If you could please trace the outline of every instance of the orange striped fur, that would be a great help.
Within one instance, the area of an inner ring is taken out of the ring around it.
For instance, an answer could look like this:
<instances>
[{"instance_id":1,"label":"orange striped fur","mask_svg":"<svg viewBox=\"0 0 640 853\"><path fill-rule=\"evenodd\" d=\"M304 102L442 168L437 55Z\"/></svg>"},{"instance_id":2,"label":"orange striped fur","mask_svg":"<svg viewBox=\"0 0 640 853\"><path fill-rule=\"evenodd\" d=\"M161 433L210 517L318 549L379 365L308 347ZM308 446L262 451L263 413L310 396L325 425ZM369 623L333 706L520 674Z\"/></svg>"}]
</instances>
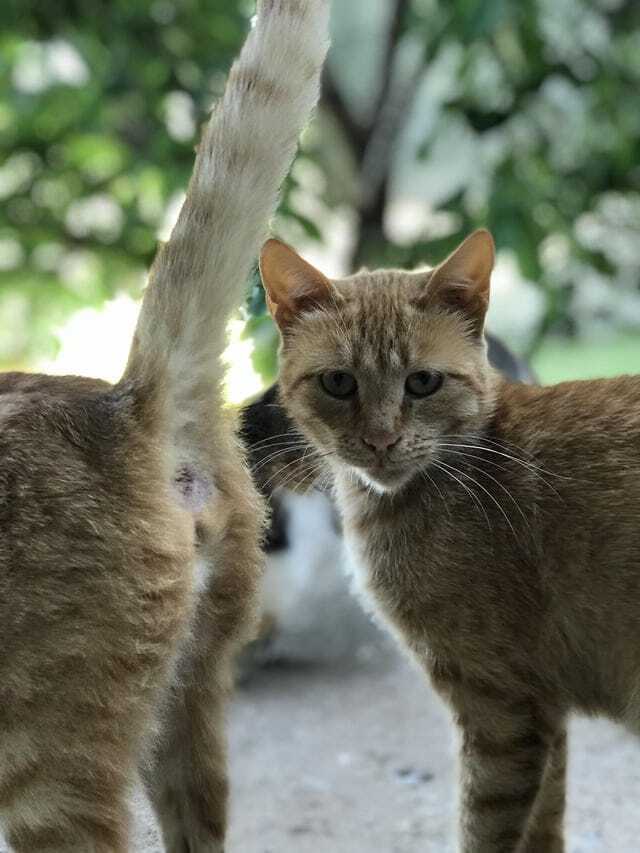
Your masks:
<instances>
[{"instance_id":1,"label":"orange striped fur","mask_svg":"<svg viewBox=\"0 0 640 853\"><path fill-rule=\"evenodd\" d=\"M282 336L280 401L314 449L305 462L330 473L356 567L356 588L372 610L416 660L449 705L460 731L460 852L465 853L561 853L563 849L567 717L573 712L608 715L637 731L640 727L640 428L640 377L567 383L545 388L505 381L488 366L482 332L493 262L493 243L487 232L477 232L440 266L423 272L377 271L331 282L282 245L270 240L262 252L262 274Z\"/></svg>"},{"instance_id":2,"label":"orange striped fur","mask_svg":"<svg viewBox=\"0 0 640 853\"><path fill-rule=\"evenodd\" d=\"M243 298L247 276L277 203L279 188L293 158L299 134L317 100L321 66L327 46L328 0L261 0L256 23L232 72L222 101L203 136L187 197L175 230L154 263L125 375L115 387L89 379L6 374L0 380L0 822L16 853L126 853L129 849L128 795L140 769L159 816L167 853L220 853L224 848L228 788L223 720L233 654L253 632L256 590L260 575L263 508L251 482L231 423L222 410L219 385L227 319Z\"/></svg>"}]
</instances>

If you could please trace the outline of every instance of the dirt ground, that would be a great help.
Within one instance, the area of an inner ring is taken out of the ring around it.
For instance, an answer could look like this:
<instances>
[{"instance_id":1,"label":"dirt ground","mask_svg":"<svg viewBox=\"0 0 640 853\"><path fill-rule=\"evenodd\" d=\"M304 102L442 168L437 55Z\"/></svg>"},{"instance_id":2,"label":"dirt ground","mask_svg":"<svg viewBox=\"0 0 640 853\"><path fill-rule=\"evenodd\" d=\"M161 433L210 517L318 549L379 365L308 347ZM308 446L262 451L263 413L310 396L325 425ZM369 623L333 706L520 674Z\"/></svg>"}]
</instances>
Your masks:
<instances>
[{"instance_id":1,"label":"dirt ground","mask_svg":"<svg viewBox=\"0 0 640 853\"><path fill-rule=\"evenodd\" d=\"M346 667L274 668L261 671L239 690L230 719L233 796L229 853L429 853L452 851L454 795L454 746L446 711L417 673L394 653L376 652L375 661ZM640 848L640 744L624 731L605 722L577 720L572 726L568 824L568 853L636 853ZM162 849L145 800L139 793L135 800L136 824L135 853L160 853Z\"/></svg>"}]
</instances>

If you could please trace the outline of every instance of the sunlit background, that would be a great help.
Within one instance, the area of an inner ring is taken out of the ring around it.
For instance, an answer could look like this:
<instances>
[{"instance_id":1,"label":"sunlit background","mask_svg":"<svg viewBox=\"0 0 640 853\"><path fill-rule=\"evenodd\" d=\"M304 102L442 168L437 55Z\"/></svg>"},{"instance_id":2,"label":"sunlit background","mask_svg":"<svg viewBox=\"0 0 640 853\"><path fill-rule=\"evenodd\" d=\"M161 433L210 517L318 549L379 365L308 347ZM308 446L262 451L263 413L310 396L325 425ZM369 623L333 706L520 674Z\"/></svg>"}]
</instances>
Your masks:
<instances>
[{"instance_id":1,"label":"sunlit background","mask_svg":"<svg viewBox=\"0 0 640 853\"><path fill-rule=\"evenodd\" d=\"M334 4L333 45L317 120L307 131L274 228L331 275L381 263L408 266L439 259L473 227L491 227L500 250L489 325L521 353L530 357L544 380L640 370L640 110L636 109L640 80L640 4L631 0L542 0L467 2L354 0ZM124 362L146 273L158 238L167 234L186 185L201 122L223 87L226 72L255 11L253 2L222 0L42 2L9 3L0 40L0 368L82 373L115 379ZM247 306L231 328L229 398L237 402L255 391L275 374L275 338L256 279L249 283Z\"/></svg>"},{"instance_id":2,"label":"sunlit background","mask_svg":"<svg viewBox=\"0 0 640 853\"><path fill-rule=\"evenodd\" d=\"M640 370L640 1L620 0L333 0L333 38L321 103L287 183L274 230L331 276L381 264L409 267L440 260L475 226L491 228L499 250L489 327L532 363L543 382ZM255 0L4 0L0 33L0 368L85 374L115 380L124 366L145 279L158 239L167 239L187 185L198 135L255 13ZM267 561L268 642L253 649L258 657L274 649L297 667L255 671L237 694L230 723L233 794L229 851L296 853L442 853L453 848L454 768L449 722L433 693L387 646L346 591L344 547L331 506L318 494L307 497L284 495L284 536ZM637 817L629 799L640 784L636 742L606 723L580 722L570 730L568 853L630 853L638 849ZM237 404L277 375L276 339L256 273L247 284L247 302L229 327L227 397ZM153 818L137 804L135 850L157 853L161 848Z\"/></svg>"}]
</instances>

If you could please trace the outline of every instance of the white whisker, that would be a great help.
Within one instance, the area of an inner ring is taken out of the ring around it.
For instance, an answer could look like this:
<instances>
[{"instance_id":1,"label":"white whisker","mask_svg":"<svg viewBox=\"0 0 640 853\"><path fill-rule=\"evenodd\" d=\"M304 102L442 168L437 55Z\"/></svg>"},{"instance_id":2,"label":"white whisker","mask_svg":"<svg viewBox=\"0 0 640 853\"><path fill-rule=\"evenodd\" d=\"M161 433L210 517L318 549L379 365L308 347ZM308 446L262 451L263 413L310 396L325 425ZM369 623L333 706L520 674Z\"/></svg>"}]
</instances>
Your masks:
<instances>
[{"instance_id":1,"label":"white whisker","mask_svg":"<svg viewBox=\"0 0 640 853\"><path fill-rule=\"evenodd\" d=\"M550 472L545 471L537 466L510 454L480 445L476 445L456 443L450 443L439 441L439 446L445 448L458 448L482 451L486 453L491 453L510 460L521 465L532 474L536 476L561 499L563 498L559 493L542 475L540 471L549 474Z\"/></svg>"},{"instance_id":2,"label":"white whisker","mask_svg":"<svg viewBox=\"0 0 640 853\"><path fill-rule=\"evenodd\" d=\"M251 444L246 445L248 450L253 450L271 444L272 442L289 440L295 442L302 442L306 440L304 438L300 433L286 432L284 433L271 435L264 438Z\"/></svg>"},{"instance_id":3,"label":"white whisker","mask_svg":"<svg viewBox=\"0 0 640 853\"><path fill-rule=\"evenodd\" d=\"M435 488L444 504L446 510L450 518L452 518L451 510L448 502L441 488L430 474L426 469L420 469L419 473Z\"/></svg>"},{"instance_id":4,"label":"white whisker","mask_svg":"<svg viewBox=\"0 0 640 853\"><path fill-rule=\"evenodd\" d=\"M493 529L487 513L482 503L475 492L449 470L448 471L449 466L444 467L446 464L435 460L431 463L437 468L454 480L469 494L480 509L484 516L490 531L493 532Z\"/></svg>"},{"instance_id":5,"label":"white whisker","mask_svg":"<svg viewBox=\"0 0 640 853\"><path fill-rule=\"evenodd\" d=\"M482 474L488 478L500 488L509 498L515 506L527 527L531 530L527 517L518 502L506 486L495 477L479 466L466 462L466 465L472 469ZM445 452L454 454L464 458L478 458L478 457L452 450L446 450Z\"/></svg>"},{"instance_id":6,"label":"white whisker","mask_svg":"<svg viewBox=\"0 0 640 853\"><path fill-rule=\"evenodd\" d=\"M321 453L313 448L308 447L302 457L298 457L280 468L262 484L262 488L267 488L270 483L275 479L280 477L285 471L295 465L299 465L304 470L304 466L308 456L313 457L306 462L308 463L318 464L323 460L330 455L330 452ZM286 484L294 480L298 473L299 469L296 469L288 475L283 482L278 482L278 486L285 488Z\"/></svg>"},{"instance_id":7,"label":"white whisker","mask_svg":"<svg viewBox=\"0 0 640 853\"><path fill-rule=\"evenodd\" d=\"M287 453L303 449L302 447L298 448L287 445L285 448L275 451L264 458L256 465L252 469L253 475L263 467L271 462L275 459ZM307 444L306 449L309 449Z\"/></svg>"},{"instance_id":8,"label":"white whisker","mask_svg":"<svg viewBox=\"0 0 640 853\"><path fill-rule=\"evenodd\" d=\"M441 464L468 479L477 486L489 497L499 510L507 523L514 537L517 541L518 539L516 532L510 519L504 509L495 496L472 476L465 472L440 460L440 464Z\"/></svg>"}]
</instances>

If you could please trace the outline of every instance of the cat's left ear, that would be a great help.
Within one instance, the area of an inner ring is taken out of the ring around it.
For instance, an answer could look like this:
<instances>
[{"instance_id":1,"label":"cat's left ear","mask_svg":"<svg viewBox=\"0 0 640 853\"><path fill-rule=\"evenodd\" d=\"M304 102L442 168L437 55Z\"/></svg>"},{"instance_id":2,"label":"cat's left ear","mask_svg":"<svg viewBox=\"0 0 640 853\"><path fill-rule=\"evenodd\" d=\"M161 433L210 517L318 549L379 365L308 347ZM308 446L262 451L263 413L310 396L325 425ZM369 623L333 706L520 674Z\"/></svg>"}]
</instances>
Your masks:
<instances>
[{"instance_id":1,"label":"cat's left ear","mask_svg":"<svg viewBox=\"0 0 640 853\"><path fill-rule=\"evenodd\" d=\"M330 297L333 288L329 279L299 256L293 249L276 239L269 239L263 247L260 258L260 271L265 290L267 305L274 320L282 332L292 324L299 315L320 305Z\"/></svg>"},{"instance_id":2,"label":"cat's left ear","mask_svg":"<svg viewBox=\"0 0 640 853\"><path fill-rule=\"evenodd\" d=\"M495 246L491 234L485 228L474 232L461 243L450 256L432 271L427 288L426 297L430 303L440 302L462 313L472 321L477 332L481 333L489 304L490 290L490 280L495 261Z\"/></svg>"}]
</instances>

